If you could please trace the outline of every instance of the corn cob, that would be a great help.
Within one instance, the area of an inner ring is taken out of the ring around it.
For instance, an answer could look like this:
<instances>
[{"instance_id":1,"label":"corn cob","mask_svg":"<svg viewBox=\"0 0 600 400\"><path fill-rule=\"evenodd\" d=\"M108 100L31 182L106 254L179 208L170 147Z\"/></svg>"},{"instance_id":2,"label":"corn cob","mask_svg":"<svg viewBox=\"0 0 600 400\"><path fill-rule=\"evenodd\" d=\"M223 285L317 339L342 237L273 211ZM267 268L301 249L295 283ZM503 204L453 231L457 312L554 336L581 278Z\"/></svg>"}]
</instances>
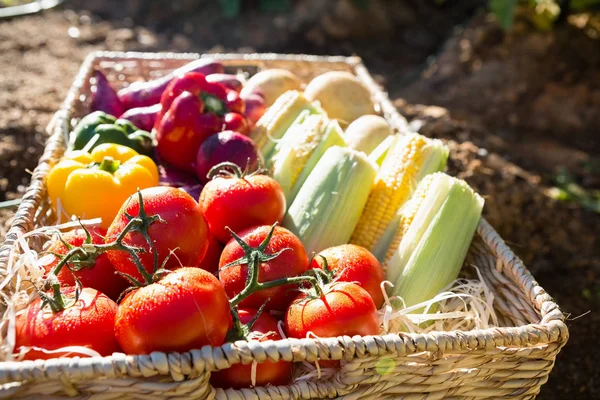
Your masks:
<instances>
[{"instance_id":1,"label":"corn cob","mask_svg":"<svg viewBox=\"0 0 600 400\"><path fill-rule=\"evenodd\" d=\"M251 138L259 149L264 158L268 159L271 153L274 149L278 140L281 138L303 110L308 110L312 113L318 110L298 91L292 90L281 95L259 120L250 134Z\"/></svg>"},{"instance_id":2,"label":"corn cob","mask_svg":"<svg viewBox=\"0 0 600 400\"><path fill-rule=\"evenodd\" d=\"M323 115L319 114L311 115L303 115L309 111L305 110L300 116L288 130L276 147L271 156L272 170L272 176L281 186L286 197L287 204L291 204L291 196L295 183L314 150L318 147L325 135L325 129L328 122L327 118Z\"/></svg>"},{"instance_id":3,"label":"corn cob","mask_svg":"<svg viewBox=\"0 0 600 400\"><path fill-rule=\"evenodd\" d=\"M326 151L307 178L284 217L283 226L298 236L303 243L307 253L318 252L329 247L348 243L351 233L359 219L376 175L376 166L361 152L337 146L333 146Z\"/></svg>"},{"instance_id":4,"label":"corn cob","mask_svg":"<svg viewBox=\"0 0 600 400\"><path fill-rule=\"evenodd\" d=\"M326 151L328 149L334 146L346 147L346 143L343 137L343 131L337 120L330 120L325 129L324 135L320 143L312 153L306 162L300 174L296 180L290 198L289 205L294 200L306 180Z\"/></svg>"},{"instance_id":5,"label":"corn cob","mask_svg":"<svg viewBox=\"0 0 600 400\"><path fill-rule=\"evenodd\" d=\"M457 278L480 218L484 202L465 182L442 173L434 173L423 179L408 203L400 212L400 223L391 248L384 262L386 278L395 285L389 295L400 296L407 307L430 299Z\"/></svg>"},{"instance_id":6,"label":"corn cob","mask_svg":"<svg viewBox=\"0 0 600 400\"><path fill-rule=\"evenodd\" d=\"M371 192L366 206L351 239L351 243L362 246L370 250L374 251L397 211L408 199L419 181L428 174L442 170L445 166L448 155L448 148L440 141L436 139L429 139L416 133L396 138L389 150L379 170L375 184Z\"/></svg>"}]
</instances>

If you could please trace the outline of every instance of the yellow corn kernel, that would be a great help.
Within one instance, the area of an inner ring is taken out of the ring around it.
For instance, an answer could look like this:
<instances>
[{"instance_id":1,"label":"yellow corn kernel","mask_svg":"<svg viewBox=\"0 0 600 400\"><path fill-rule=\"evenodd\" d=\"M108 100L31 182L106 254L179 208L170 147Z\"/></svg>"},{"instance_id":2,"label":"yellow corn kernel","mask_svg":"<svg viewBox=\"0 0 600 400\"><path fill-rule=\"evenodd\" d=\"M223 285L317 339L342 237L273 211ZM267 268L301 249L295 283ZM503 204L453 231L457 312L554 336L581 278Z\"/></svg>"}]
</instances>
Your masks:
<instances>
[{"instance_id":1,"label":"yellow corn kernel","mask_svg":"<svg viewBox=\"0 0 600 400\"><path fill-rule=\"evenodd\" d=\"M377 176L375 184L369 196L368 202L351 239L351 243L362 246L373 252L384 234L399 208L410 198L418 182L425 176L444 168L448 154L448 148L436 139L429 139L419 134L412 134L401 138L395 142L385 157Z\"/></svg>"}]
</instances>

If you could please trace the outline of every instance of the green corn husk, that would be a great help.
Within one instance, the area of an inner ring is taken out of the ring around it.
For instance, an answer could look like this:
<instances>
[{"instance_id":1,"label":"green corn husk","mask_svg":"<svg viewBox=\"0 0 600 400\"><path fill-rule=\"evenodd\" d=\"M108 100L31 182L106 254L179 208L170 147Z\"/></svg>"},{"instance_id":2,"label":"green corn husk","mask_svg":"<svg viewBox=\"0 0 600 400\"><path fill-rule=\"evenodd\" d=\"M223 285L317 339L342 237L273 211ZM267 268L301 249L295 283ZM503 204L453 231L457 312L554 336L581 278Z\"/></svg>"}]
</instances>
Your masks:
<instances>
[{"instance_id":1,"label":"green corn husk","mask_svg":"<svg viewBox=\"0 0 600 400\"><path fill-rule=\"evenodd\" d=\"M326 151L307 178L287 212L283 221L283 226L293 232L303 243L308 254L316 253L326 248L347 243L360 217L377 173L377 167L361 152L337 146L333 146Z\"/></svg>"},{"instance_id":2,"label":"green corn husk","mask_svg":"<svg viewBox=\"0 0 600 400\"><path fill-rule=\"evenodd\" d=\"M278 142L303 111L307 110L311 113L322 112L316 107L299 92L294 90L290 90L282 95L273 103L259 120L249 136L256 144L265 160L269 159Z\"/></svg>"},{"instance_id":3,"label":"green corn husk","mask_svg":"<svg viewBox=\"0 0 600 400\"><path fill-rule=\"evenodd\" d=\"M304 183L319 161L328 149L335 146L345 147L346 145L343 135L343 131L339 124L336 120L331 120L327 125L322 139L318 145L314 150L304 165L302 171L295 181L294 186L289 195L289 201L287 204L291 204L301 189Z\"/></svg>"},{"instance_id":4,"label":"green corn husk","mask_svg":"<svg viewBox=\"0 0 600 400\"><path fill-rule=\"evenodd\" d=\"M381 142L368 156L370 160L374 161L377 165L381 166L385 158L389 151L394 145L397 139L402 136L396 135L390 135Z\"/></svg>"},{"instance_id":5,"label":"green corn husk","mask_svg":"<svg viewBox=\"0 0 600 400\"><path fill-rule=\"evenodd\" d=\"M431 299L457 278L465 258L481 216L484 200L470 188L466 182L442 173L435 173L426 177L419 185L412 198L399 212L400 222L397 237L399 244L396 250L385 260L386 276L395 286L389 291L390 296L400 296L408 307Z\"/></svg>"},{"instance_id":6,"label":"green corn husk","mask_svg":"<svg viewBox=\"0 0 600 400\"><path fill-rule=\"evenodd\" d=\"M291 204L295 196L294 189L298 182L300 186L306 178L304 176L299 180L302 173L307 169L312 169L311 165L307 165L311 159L314 152L318 149L324 151L322 144L331 147L332 143L344 146L344 141L332 140L331 131L327 129L329 125L329 121L325 115L319 113L311 115L305 109L277 145L271 157L272 176L281 186L285 196L287 204Z\"/></svg>"}]
</instances>

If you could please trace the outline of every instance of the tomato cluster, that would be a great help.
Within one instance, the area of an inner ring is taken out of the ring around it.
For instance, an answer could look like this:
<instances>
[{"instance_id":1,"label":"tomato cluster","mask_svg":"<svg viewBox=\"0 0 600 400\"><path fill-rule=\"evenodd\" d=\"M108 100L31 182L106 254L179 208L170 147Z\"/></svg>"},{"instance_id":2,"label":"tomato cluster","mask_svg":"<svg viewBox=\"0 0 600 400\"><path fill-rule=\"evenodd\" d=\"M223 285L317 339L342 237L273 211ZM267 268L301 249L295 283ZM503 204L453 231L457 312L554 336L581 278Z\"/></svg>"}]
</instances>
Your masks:
<instances>
[{"instance_id":1,"label":"tomato cluster","mask_svg":"<svg viewBox=\"0 0 600 400\"><path fill-rule=\"evenodd\" d=\"M40 291L40 297L16 316L16 351L23 353L25 359L50 358L78 354L77 346L85 347L104 356L121 351L127 354L148 354L152 352L184 352L207 345L219 346L227 341L244 340L279 340L288 337L304 338L308 336L372 335L379 333L378 310L383 301L380 288L384 273L377 260L366 249L352 245L343 245L328 249L310 260L300 240L288 230L276 225L282 220L286 206L281 187L270 177L256 173L244 176L235 170L233 174L218 174L206 184L197 201L183 190L169 187L144 188L124 203L107 231L97 228L80 228L63 234L48 247L56 259L46 267L46 291ZM292 363L281 360L277 362L267 361L256 366L239 364L212 374L211 382L214 386L239 388L253 385L288 384L292 378ZM335 366L335 361L324 365Z\"/></svg>"}]
</instances>

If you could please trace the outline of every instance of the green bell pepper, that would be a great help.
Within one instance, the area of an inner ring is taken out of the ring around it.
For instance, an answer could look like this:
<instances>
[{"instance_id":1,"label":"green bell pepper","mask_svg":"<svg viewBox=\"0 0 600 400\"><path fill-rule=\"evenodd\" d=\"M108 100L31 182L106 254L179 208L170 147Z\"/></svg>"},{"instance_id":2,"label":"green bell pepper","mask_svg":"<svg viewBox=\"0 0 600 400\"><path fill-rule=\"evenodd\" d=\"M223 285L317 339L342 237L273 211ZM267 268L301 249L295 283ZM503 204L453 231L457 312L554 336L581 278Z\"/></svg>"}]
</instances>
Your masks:
<instances>
[{"instance_id":1,"label":"green bell pepper","mask_svg":"<svg viewBox=\"0 0 600 400\"><path fill-rule=\"evenodd\" d=\"M70 139L70 148L74 150L82 150L97 134L98 137L94 144L88 149L89 152L97 146L104 143L114 143L126 146L132 148L140 154L148 155L152 154L152 149L153 141L150 133L139 129L129 121L124 119L118 119L101 111L96 111L83 118L75 128L71 134Z\"/></svg>"}]
</instances>

